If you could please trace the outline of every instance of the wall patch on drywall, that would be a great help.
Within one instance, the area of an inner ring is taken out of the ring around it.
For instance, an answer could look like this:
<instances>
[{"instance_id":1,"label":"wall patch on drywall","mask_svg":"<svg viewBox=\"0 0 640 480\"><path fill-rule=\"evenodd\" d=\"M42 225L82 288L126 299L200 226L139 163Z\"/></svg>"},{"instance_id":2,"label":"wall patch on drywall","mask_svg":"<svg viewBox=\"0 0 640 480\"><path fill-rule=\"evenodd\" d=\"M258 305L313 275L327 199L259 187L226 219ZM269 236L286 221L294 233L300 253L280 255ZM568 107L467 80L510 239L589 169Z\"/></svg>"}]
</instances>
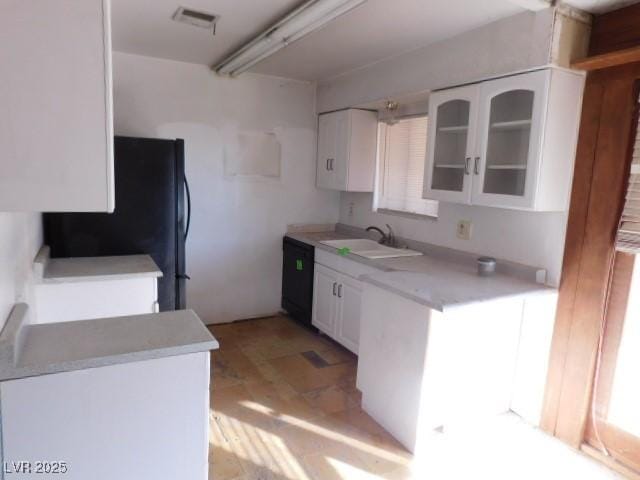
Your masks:
<instances>
[{"instance_id":1,"label":"wall patch on drywall","mask_svg":"<svg viewBox=\"0 0 640 480\"><path fill-rule=\"evenodd\" d=\"M275 180L281 177L281 145L275 133L267 132L240 132L225 145L224 164L224 171L225 177L263 178Z\"/></svg>"}]
</instances>

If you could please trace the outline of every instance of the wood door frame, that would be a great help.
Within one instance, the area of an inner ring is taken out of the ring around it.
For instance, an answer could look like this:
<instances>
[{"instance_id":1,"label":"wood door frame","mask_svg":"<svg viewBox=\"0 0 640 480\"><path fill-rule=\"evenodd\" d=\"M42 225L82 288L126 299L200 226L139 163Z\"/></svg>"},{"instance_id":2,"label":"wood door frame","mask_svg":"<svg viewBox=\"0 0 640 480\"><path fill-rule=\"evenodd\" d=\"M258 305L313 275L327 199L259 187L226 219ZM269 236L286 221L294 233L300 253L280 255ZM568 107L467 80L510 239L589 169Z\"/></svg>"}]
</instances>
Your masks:
<instances>
[{"instance_id":1,"label":"wood door frame","mask_svg":"<svg viewBox=\"0 0 640 480\"><path fill-rule=\"evenodd\" d=\"M576 160L559 299L541 427L578 449L583 442L590 408L595 363L607 290L614 252L614 242L627 181L635 128L640 62L590 73L587 77Z\"/></svg>"},{"instance_id":2,"label":"wood door frame","mask_svg":"<svg viewBox=\"0 0 640 480\"><path fill-rule=\"evenodd\" d=\"M597 379L597 385L594 385L594 397L597 415L606 418L611 397L619 348L621 343L625 318L626 316L635 260L633 255L619 252L615 256L611 281L611 289L609 296L606 315L607 319L604 329L604 341L602 347L602 366ZM588 424L586 432L590 430Z\"/></svg>"},{"instance_id":3,"label":"wood door frame","mask_svg":"<svg viewBox=\"0 0 640 480\"><path fill-rule=\"evenodd\" d=\"M633 255L617 251L611 279L611 289L608 300L606 316L607 320L604 331L604 341L602 347L602 360L593 393L594 408L590 413L585 432L585 443L600 449L604 446L611 457L640 472L640 438L623 430L607 420L614 380L619 348L621 343L633 278L636 259Z\"/></svg>"},{"instance_id":4,"label":"wood door frame","mask_svg":"<svg viewBox=\"0 0 640 480\"><path fill-rule=\"evenodd\" d=\"M556 321L551 351L541 428L577 448L583 444L587 427L593 386L594 372L606 292L614 254L613 241L619 218L612 211L621 212L633 142L632 135L635 129L640 63L632 63L635 57L631 55L616 56L614 63L611 56L618 52L640 46L640 3L594 17L591 34L589 52L592 62L582 62L593 69L587 76L574 174ZM592 60L599 55L598 63ZM608 61L601 61L608 54Z\"/></svg>"}]
</instances>

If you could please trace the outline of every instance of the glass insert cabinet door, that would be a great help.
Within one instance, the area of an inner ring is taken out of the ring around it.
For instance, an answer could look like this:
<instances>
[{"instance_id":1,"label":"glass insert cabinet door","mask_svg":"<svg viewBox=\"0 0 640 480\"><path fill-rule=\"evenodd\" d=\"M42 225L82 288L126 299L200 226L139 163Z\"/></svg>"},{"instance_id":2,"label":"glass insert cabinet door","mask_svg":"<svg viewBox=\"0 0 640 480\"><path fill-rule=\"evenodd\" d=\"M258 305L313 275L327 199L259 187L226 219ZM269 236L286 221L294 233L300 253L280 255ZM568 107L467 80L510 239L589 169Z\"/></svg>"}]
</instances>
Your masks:
<instances>
[{"instance_id":1,"label":"glass insert cabinet door","mask_svg":"<svg viewBox=\"0 0 640 480\"><path fill-rule=\"evenodd\" d=\"M471 184L472 152L474 147L479 86L473 85L468 87L464 87L433 93L430 98L427 153L427 168L425 168L424 197L439 200L469 203L471 194Z\"/></svg>"},{"instance_id":2,"label":"glass insert cabinet door","mask_svg":"<svg viewBox=\"0 0 640 480\"><path fill-rule=\"evenodd\" d=\"M541 122L547 78L543 71L534 73L501 79L483 84L480 91L481 101L479 120L479 151L473 162L473 203L487 206L524 207L533 206L540 156Z\"/></svg>"}]
</instances>

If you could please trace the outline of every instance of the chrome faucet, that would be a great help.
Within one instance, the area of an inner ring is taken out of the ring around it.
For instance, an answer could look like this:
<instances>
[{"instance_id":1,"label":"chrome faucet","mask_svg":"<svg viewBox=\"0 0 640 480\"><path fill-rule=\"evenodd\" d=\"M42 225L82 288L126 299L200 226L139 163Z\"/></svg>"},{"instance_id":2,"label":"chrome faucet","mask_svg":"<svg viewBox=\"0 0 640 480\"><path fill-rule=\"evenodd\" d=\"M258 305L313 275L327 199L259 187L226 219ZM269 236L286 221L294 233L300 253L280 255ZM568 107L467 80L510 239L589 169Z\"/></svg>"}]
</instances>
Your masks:
<instances>
[{"instance_id":1,"label":"chrome faucet","mask_svg":"<svg viewBox=\"0 0 640 480\"><path fill-rule=\"evenodd\" d=\"M386 223L386 226L390 232L386 233L376 226L370 226L366 228L366 231L375 231L379 233L381 237L378 243L392 247L397 248L397 240L394 232L390 225Z\"/></svg>"},{"instance_id":2,"label":"chrome faucet","mask_svg":"<svg viewBox=\"0 0 640 480\"><path fill-rule=\"evenodd\" d=\"M387 245L395 248L399 245L396 238L395 233L392 228L389 224L385 224L388 229L387 240Z\"/></svg>"}]
</instances>

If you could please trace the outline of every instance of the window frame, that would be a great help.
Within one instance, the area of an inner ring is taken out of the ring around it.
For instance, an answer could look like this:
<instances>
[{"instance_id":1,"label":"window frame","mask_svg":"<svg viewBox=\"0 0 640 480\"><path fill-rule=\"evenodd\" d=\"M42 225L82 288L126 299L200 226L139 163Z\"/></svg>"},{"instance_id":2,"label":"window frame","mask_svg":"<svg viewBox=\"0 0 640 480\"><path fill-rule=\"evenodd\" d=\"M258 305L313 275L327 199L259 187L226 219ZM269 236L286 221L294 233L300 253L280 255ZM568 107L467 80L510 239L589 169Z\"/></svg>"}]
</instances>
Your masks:
<instances>
[{"instance_id":1,"label":"window frame","mask_svg":"<svg viewBox=\"0 0 640 480\"><path fill-rule=\"evenodd\" d=\"M375 172L373 198L372 210L377 213L403 217L418 220L437 220L439 215L439 203L437 200L425 199L421 200L434 204L435 214L428 214L418 213L406 210L393 209L381 206L383 195L385 177L384 172L386 162L387 148L387 129L391 126L382 118L378 120L377 139L377 146ZM428 119L428 112L399 116L394 119L398 122L416 118L423 118ZM426 169L427 154L428 145L425 145L425 151L424 160Z\"/></svg>"}]
</instances>

